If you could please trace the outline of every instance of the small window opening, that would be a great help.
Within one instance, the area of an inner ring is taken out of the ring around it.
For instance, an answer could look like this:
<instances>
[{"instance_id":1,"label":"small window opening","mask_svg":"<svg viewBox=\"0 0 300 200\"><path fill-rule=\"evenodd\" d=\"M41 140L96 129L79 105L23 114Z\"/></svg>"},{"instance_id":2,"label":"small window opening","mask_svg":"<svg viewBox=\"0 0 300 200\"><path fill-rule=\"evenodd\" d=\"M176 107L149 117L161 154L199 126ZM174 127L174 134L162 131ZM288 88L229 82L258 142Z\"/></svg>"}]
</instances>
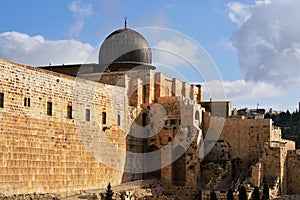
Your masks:
<instances>
[{"instance_id":1,"label":"small window opening","mask_svg":"<svg viewBox=\"0 0 300 200\"><path fill-rule=\"evenodd\" d=\"M30 107L30 98L26 97L24 99L24 106L29 107Z\"/></svg>"},{"instance_id":2,"label":"small window opening","mask_svg":"<svg viewBox=\"0 0 300 200\"><path fill-rule=\"evenodd\" d=\"M50 115L51 117L52 113L52 102L47 102L47 115Z\"/></svg>"},{"instance_id":3,"label":"small window opening","mask_svg":"<svg viewBox=\"0 0 300 200\"><path fill-rule=\"evenodd\" d=\"M119 113L117 117L117 123L119 127L121 124L121 117Z\"/></svg>"},{"instance_id":4,"label":"small window opening","mask_svg":"<svg viewBox=\"0 0 300 200\"><path fill-rule=\"evenodd\" d=\"M67 118L72 119L72 106L70 105L68 106L67 107Z\"/></svg>"},{"instance_id":5,"label":"small window opening","mask_svg":"<svg viewBox=\"0 0 300 200\"><path fill-rule=\"evenodd\" d=\"M147 99L147 86L145 85L143 85L142 89L143 99L143 103L146 103Z\"/></svg>"},{"instance_id":6,"label":"small window opening","mask_svg":"<svg viewBox=\"0 0 300 200\"><path fill-rule=\"evenodd\" d=\"M85 115L85 119L86 121L90 121L90 109L86 109Z\"/></svg>"},{"instance_id":7,"label":"small window opening","mask_svg":"<svg viewBox=\"0 0 300 200\"><path fill-rule=\"evenodd\" d=\"M102 124L106 124L107 118L106 120L107 117L106 112L102 112Z\"/></svg>"},{"instance_id":8,"label":"small window opening","mask_svg":"<svg viewBox=\"0 0 300 200\"><path fill-rule=\"evenodd\" d=\"M143 127L147 125L147 115L148 114L144 113L142 115L142 125Z\"/></svg>"},{"instance_id":9,"label":"small window opening","mask_svg":"<svg viewBox=\"0 0 300 200\"><path fill-rule=\"evenodd\" d=\"M175 125L176 124L176 120L175 119L171 119L170 121L170 125Z\"/></svg>"},{"instance_id":10,"label":"small window opening","mask_svg":"<svg viewBox=\"0 0 300 200\"><path fill-rule=\"evenodd\" d=\"M3 108L4 106L4 93L0 93L0 107Z\"/></svg>"}]
</instances>

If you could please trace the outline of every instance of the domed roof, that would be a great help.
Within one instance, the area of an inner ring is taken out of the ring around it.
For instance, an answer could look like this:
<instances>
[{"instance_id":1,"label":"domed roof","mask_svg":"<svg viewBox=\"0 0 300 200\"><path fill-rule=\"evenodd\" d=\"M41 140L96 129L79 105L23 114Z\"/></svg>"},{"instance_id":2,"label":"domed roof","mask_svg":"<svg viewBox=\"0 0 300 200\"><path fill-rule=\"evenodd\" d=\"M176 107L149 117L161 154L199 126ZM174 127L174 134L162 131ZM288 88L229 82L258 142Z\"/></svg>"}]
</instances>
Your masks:
<instances>
[{"instance_id":1,"label":"domed roof","mask_svg":"<svg viewBox=\"0 0 300 200\"><path fill-rule=\"evenodd\" d=\"M128 63L132 64L147 65L151 65L152 61L152 53L149 44L141 34L131 29L124 28L115 31L106 38L101 46L99 53L99 64L104 65Z\"/></svg>"}]
</instances>

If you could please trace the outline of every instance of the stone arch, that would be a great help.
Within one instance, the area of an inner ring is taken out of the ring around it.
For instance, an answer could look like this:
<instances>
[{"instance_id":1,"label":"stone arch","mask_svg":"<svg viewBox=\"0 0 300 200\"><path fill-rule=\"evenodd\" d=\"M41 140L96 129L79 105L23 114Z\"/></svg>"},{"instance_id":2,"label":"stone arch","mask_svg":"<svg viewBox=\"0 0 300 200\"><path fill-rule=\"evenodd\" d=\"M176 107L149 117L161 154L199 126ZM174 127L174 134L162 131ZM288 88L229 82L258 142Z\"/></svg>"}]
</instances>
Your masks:
<instances>
[{"instance_id":1,"label":"stone arch","mask_svg":"<svg viewBox=\"0 0 300 200\"><path fill-rule=\"evenodd\" d=\"M181 146L179 145L173 149L172 154L172 167L171 165L172 173L172 180L173 184L178 185L185 185L186 179L186 156L185 149Z\"/></svg>"},{"instance_id":2,"label":"stone arch","mask_svg":"<svg viewBox=\"0 0 300 200\"><path fill-rule=\"evenodd\" d=\"M148 169L151 169L158 168L157 170L148 172L145 173L145 179L151 179L155 178L157 179L161 179L161 152L157 146L153 144L154 145L149 146L148 148L148 152L155 152L155 158L150 157L146 157L147 161L146 159L145 165L146 164Z\"/></svg>"}]
</instances>

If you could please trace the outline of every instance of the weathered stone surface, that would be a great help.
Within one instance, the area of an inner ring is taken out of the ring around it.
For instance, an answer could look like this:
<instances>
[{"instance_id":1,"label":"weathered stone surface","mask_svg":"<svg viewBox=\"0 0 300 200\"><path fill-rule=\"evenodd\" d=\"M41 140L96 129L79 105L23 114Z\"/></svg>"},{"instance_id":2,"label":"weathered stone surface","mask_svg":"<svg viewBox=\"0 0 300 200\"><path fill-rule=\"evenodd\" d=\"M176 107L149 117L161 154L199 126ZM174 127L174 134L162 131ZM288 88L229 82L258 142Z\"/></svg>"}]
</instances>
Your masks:
<instances>
[{"instance_id":1,"label":"weathered stone surface","mask_svg":"<svg viewBox=\"0 0 300 200\"><path fill-rule=\"evenodd\" d=\"M1 114L0 135L0 152L1 156L0 171L0 192L7 194L20 194L38 192L62 192L66 194L85 189L104 187L110 182L115 185L121 183L123 172L112 168L109 166L117 166L125 162L125 158L115 150L119 148L125 150L126 146L126 131L130 129L128 123L129 117L124 113L128 111L124 103L124 88L111 86L83 80L27 66L20 65L0 60L0 79L1 90L4 94L4 108L0 109ZM72 119L67 119L67 105L72 105L73 113ZM91 111L91 121L85 121L85 111L88 107ZM48 101L52 102L52 116L47 115L47 105ZM119 128L116 121L118 111L121 115L123 123ZM24 97L31 98L30 107L23 105ZM107 124L102 124L102 112L107 112ZM112 143L108 144L102 137L107 137ZM112 90L120 94L112 97ZM108 128L103 131L104 126Z\"/></svg>"},{"instance_id":2,"label":"weathered stone surface","mask_svg":"<svg viewBox=\"0 0 300 200\"><path fill-rule=\"evenodd\" d=\"M56 194L25 194L13 195L9 196L4 194L0 194L0 200L60 200L61 198L61 196Z\"/></svg>"},{"instance_id":3,"label":"weathered stone surface","mask_svg":"<svg viewBox=\"0 0 300 200\"><path fill-rule=\"evenodd\" d=\"M233 187L240 180L255 186L262 186L263 183L267 183L270 187L271 196L275 197L281 194L289 193L296 194L300 193L298 181L293 177L297 177L299 172L298 169L293 169L300 164L296 157L295 146L294 142L282 139L281 135L281 131L278 127L274 127L269 119L246 119L242 117L225 117L223 129L217 141L209 141L214 144L213 149L207 148L210 152L205 158L205 162L201 166L202 168L200 181L202 186L208 188L217 188L218 185L223 185L225 190ZM233 164L230 170L223 169L224 173L216 173L220 167L219 165L213 166L212 164L229 161ZM209 137L214 127L205 128L205 137ZM209 115L204 117L205 123L204 127L209 126L211 117ZM228 181L225 177L232 176L232 180ZM211 160L212 163L205 164ZM213 183L211 187L208 183ZM239 162L234 164L237 159Z\"/></svg>"},{"instance_id":4,"label":"weathered stone surface","mask_svg":"<svg viewBox=\"0 0 300 200\"><path fill-rule=\"evenodd\" d=\"M161 74L156 75L150 70L145 70L141 74L138 70L127 74L119 72L103 75L103 82L109 76L120 85L115 86L72 77L63 74L22 65L0 59L0 92L4 94L4 107L0 109L1 118L0 131L0 152L2 160L0 164L0 192L10 195L38 192L60 192L66 195L81 190L96 188L105 188L109 181L113 185L142 178L142 173L136 174L124 172L124 168L143 169L143 163L127 157L126 150L137 153L145 152L145 145L141 139L128 136L133 121L141 125L143 119L140 113L145 110L144 106L150 105L161 97L172 106L175 93L180 96L180 88L184 85L184 95L195 101L199 91L193 90L191 85L169 78ZM197 165L196 151L192 150L186 161L191 163L185 167L190 171L194 171L185 178L195 185ZM174 136L172 130L163 131L159 134L160 128L158 132L156 145L160 147L169 143ZM178 127L183 121L180 116L181 108L167 108L170 120L175 120L176 124L166 126ZM172 167L167 165L163 178L168 182L172 181ZM193 121L183 126L200 126L201 120L193 120L194 113L183 117L189 117ZM47 103L52 102L52 115L47 115ZM185 144L188 136L179 137L177 144ZM67 112L68 106L72 106L72 118L68 119ZM193 112L200 108L189 104L189 109ZM167 157L171 158L172 148L165 152ZM24 98L30 99L30 105L24 105ZM98 74L90 74L90 80L96 79ZM90 112L89 120L86 120L86 109ZM104 113L106 113L106 124L103 123ZM190 133L197 134L197 131L190 129ZM155 78L160 80L161 84L155 83ZM130 84L137 82L137 87ZM163 89L167 89L164 93L159 92ZM130 100L135 107L130 106ZM108 82L113 80L108 78Z\"/></svg>"},{"instance_id":5,"label":"weathered stone surface","mask_svg":"<svg viewBox=\"0 0 300 200\"><path fill-rule=\"evenodd\" d=\"M197 182L201 181L199 162L207 152L203 151L203 141L214 135L219 129L221 133L212 152L207 156L208 160L230 160L241 159L246 180L258 186L263 182L270 183L272 195L276 196L279 192L295 194L300 193L299 170L299 152L291 151L296 147L293 142L281 139L281 130L271 125L271 120L259 119L245 119L226 116L226 118L210 115L199 103L202 99L201 86L194 86L152 71L148 69L142 71L136 70L129 73L119 71L113 72L82 74L83 79L14 63L0 59L0 92L4 94L4 107L0 109L0 155L2 159L0 163L0 192L7 195L37 193L61 193L65 195L88 189L105 188L109 181L113 185L144 178L155 177L162 180L165 185L164 189L148 198L189 199L196 194ZM128 156L128 152L139 154L158 151L158 155L155 159L160 168L152 173L142 174L144 168L151 167L141 155L135 159ZM48 101L52 103L52 115L47 114ZM217 106L226 105L227 116L230 109L230 102L221 103ZM67 117L68 106L72 106L72 117ZM203 175L213 177L212 173L203 171ZM230 171L231 166L227 165L223 171ZM132 172L128 169L139 171L140 173ZM88 197L94 198L91 192ZM147 190L142 191L146 193L151 193ZM89 110L89 118L86 111Z\"/></svg>"}]
</instances>

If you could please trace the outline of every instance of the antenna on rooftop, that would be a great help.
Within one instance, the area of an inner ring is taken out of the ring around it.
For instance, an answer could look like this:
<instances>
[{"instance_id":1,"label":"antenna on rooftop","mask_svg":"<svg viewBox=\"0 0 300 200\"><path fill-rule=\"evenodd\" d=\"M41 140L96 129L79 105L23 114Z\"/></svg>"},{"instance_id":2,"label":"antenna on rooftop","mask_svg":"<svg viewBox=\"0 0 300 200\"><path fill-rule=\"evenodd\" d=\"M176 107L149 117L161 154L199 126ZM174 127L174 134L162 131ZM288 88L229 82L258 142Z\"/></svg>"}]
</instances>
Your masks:
<instances>
[{"instance_id":1,"label":"antenna on rooftop","mask_svg":"<svg viewBox=\"0 0 300 200\"><path fill-rule=\"evenodd\" d=\"M127 15L126 17L125 15L124 20L125 29L127 29Z\"/></svg>"}]
</instances>

